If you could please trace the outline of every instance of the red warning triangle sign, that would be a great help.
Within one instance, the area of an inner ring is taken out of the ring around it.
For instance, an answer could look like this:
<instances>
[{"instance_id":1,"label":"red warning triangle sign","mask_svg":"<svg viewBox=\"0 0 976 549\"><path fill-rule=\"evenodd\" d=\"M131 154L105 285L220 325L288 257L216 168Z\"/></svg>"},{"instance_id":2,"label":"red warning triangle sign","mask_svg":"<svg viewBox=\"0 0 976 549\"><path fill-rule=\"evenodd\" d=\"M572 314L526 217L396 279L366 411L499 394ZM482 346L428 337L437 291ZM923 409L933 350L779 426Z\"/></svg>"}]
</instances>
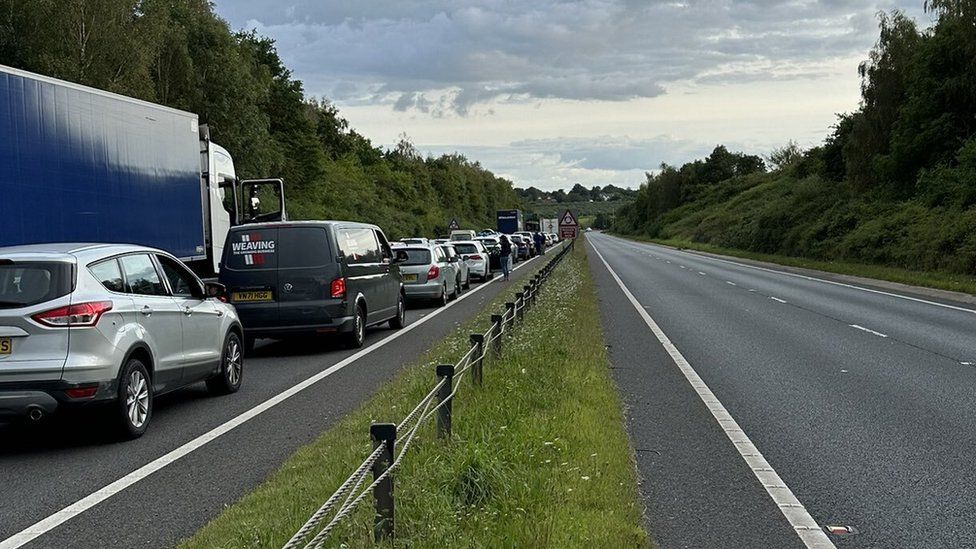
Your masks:
<instances>
[{"instance_id":1,"label":"red warning triangle sign","mask_svg":"<svg viewBox=\"0 0 976 549\"><path fill-rule=\"evenodd\" d=\"M570 210L567 209L561 218L559 224L562 225L569 225L574 226L578 225L576 218L573 215Z\"/></svg>"}]
</instances>

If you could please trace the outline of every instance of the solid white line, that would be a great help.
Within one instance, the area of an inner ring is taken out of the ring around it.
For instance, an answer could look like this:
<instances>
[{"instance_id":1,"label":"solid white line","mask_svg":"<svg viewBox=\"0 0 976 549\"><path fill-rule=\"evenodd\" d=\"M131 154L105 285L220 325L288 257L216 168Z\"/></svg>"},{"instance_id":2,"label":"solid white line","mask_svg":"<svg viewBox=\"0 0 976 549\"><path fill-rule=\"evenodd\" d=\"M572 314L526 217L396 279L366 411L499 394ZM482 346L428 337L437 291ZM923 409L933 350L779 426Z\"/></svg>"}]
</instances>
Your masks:
<instances>
[{"instance_id":1,"label":"solid white line","mask_svg":"<svg viewBox=\"0 0 976 549\"><path fill-rule=\"evenodd\" d=\"M53 514L0 542L0 549L17 549L106 500L236 428L372 352L401 337L458 303L493 283L502 280L498 275L489 281L462 295L446 306L432 312L381 340L274 396L213 429L137 469ZM514 268L516 270L542 256L537 256Z\"/></svg>"},{"instance_id":2,"label":"solid white line","mask_svg":"<svg viewBox=\"0 0 976 549\"><path fill-rule=\"evenodd\" d=\"M746 268L818 282L896 298L968 313L972 314L976 314L976 309L952 305L875 289L867 288L851 284L828 280L806 275L752 265L706 255L669 249L669 251L693 255L698 258L726 263Z\"/></svg>"},{"instance_id":3,"label":"solid white line","mask_svg":"<svg viewBox=\"0 0 976 549\"><path fill-rule=\"evenodd\" d=\"M856 329L861 330L868 333L884 338L888 337L887 335L855 324L850 324L849 326Z\"/></svg>"},{"instance_id":4,"label":"solid white line","mask_svg":"<svg viewBox=\"0 0 976 549\"><path fill-rule=\"evenodd\" d=\"M772 297L771 295L770 299L776 301L780 303L788 303L784 300L776 297Z\"/></svg>"},{"instance_id":5,"label":"solid white line","mask_svg":"<svg viewBox=\"0 0 976 549\"><path fill-rule=\"evenodd\" d=\"M620 288L679 368L711 413L746 463L790 524L803 543L810 548L835 548L833 544L824 532L775 471L690 364L629 290L596 247L592 247Z\"/></svg>"}]
</instances>

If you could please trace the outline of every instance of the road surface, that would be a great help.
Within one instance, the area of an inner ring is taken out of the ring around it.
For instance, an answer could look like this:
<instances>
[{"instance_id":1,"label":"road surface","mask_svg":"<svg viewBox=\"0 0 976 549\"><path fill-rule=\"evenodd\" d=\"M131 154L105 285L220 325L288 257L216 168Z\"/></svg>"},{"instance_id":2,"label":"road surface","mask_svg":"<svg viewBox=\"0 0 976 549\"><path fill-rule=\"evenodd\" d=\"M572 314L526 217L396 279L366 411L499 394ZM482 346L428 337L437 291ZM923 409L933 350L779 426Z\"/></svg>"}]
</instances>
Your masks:
<instances>
[{"instance_id":1,"label":"road surface","mask_svg":"<svg viewBox=\"0 0 976 549\"><path fill-rule=\"evenodd\" d=\"M514 284L542 262L539 258L518 265L510 283L497 277L487 285L476 285L445 309L409 308L406 333L380 327L367 332L367 352L342 350L330 342L260 342L254 356L245 362L245 380L239 393L217 398L209 396L202 384L158 398L150 430L138 441L114 442L91 416L65 418L40 428L0 427L0 548L29 547L169 547L192 534L277 469L287 457L358 406L402 367L412 362L502 292L513 292L522 286ZM246 421L202 444L200 437L246 417ZM305 382L308 386L271 406L269 400ZM155 472L140 479L150 467ZM105 498L121 485L124 489Z\"/></svg>"},{"instance_id":2,"label":"road surface","mask_svg":"<svg viewBox=\"0 0 976 549\"><path fill-rule=\"evenodd\" d=\"M832 282L590 232L587 236L591 270L596 279L613 372L627 408L628 427L636 452L650 533L662 547L878 547L976 547L976 476L972 473L976 444L976 313L971 306ZM808 529L850 525L856 534L836 535Z\"/></svg>"}]
</instances>

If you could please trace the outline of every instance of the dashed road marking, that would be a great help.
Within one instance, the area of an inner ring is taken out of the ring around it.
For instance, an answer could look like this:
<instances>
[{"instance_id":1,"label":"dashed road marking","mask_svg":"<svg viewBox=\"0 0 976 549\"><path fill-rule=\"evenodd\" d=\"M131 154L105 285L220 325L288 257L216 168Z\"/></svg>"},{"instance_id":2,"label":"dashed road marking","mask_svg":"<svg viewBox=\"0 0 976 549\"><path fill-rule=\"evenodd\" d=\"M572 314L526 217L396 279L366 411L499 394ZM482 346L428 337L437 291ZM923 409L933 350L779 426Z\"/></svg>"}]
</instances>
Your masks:
<instances>
[{"instance_id":1,"label":"dashed road marking","mask_svg":"<svg viewBox=\"0 0 976 549\"><path fill-rule=\"evenodd\" d=\"M704 272L699 271L698 274L702 276L706 276L706 273Z\"/></svg>"},{"instance_id":2,"label":"dashed road marking","mask_svg":"<svg viewBox=\"0 0 976 549\"><path fill-rule=\"evenodd\" d=\"M733 286L737 286L737 284L731 281L726 281L726 284Z\"/></svg>"},{"instance_id":3,"label":"dashed road marking","mask_svg":"<svg viewBox=\"0 0 976 549\"><path fill-rule=\"evenodd\" d=\"M854 324L850 324L849 326L856 329L878 336L883 338L887 338L887 335L877 331L869 329L865 327L858 325Z\"/></svg>"},{"instance_id":4,"label":"dashed road marking","mask_svg":"<svg viewBox=\"0 0 976 549\"><path fill-rule=\"evenodd\" d=\"M777 297L770 296L770 299L783 304L787 303L788 302L784 300Z\"/></svg>"},{"instance_id":5,"label":"dashed road marking","mask_svg":"<svg viewBox=\"0 0 976 549\"><path fill-rule=\"evenodd\" d=\"M836 548L831 540L779 476L727 410L712 392L691 365L631 292L612 268L599 250L591 244L592 248L629 301L670 356L705 405L745 462L792 527L804 545L809 548Z\"/></svg>"}]
</instances>

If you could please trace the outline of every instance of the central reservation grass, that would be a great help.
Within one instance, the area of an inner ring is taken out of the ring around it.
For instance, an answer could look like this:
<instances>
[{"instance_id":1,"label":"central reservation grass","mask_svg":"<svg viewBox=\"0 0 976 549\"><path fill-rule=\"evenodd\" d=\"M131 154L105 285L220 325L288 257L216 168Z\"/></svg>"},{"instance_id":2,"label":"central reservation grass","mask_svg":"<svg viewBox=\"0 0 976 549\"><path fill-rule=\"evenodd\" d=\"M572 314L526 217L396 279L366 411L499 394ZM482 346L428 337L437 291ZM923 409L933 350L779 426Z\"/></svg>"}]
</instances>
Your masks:
<instances>
[{"instance_id":1,"label":"central reservation grass","mask_svg":"<svg viewBox=\"0 0 976 549\"><path fill-rule=\"evenodd\" d=\"M474 388L466 377L454 403L454 432L451 441L437 440L432 421L420 430L395 477L396 538L379 545L401 547L647 547L651 544L644 530L631 449L625 433L620 402L610 377L594 287L587 268L584 246L577 246L555 270L524 321L505 338L502 356L486 360L483 388ZM261 486L238 501L181 546L186 548L241 547L281 547L369 453L368 428L372 421L399 421L434 384L433 365L454 362L467 350L467 334L486 330L491 312L500 313L504 301L511 299L512 288L414 365L410 365L360 408L296 453ZM373 547L371 495L331 536L328 547Z\"/></svg>"}]
</instances>

